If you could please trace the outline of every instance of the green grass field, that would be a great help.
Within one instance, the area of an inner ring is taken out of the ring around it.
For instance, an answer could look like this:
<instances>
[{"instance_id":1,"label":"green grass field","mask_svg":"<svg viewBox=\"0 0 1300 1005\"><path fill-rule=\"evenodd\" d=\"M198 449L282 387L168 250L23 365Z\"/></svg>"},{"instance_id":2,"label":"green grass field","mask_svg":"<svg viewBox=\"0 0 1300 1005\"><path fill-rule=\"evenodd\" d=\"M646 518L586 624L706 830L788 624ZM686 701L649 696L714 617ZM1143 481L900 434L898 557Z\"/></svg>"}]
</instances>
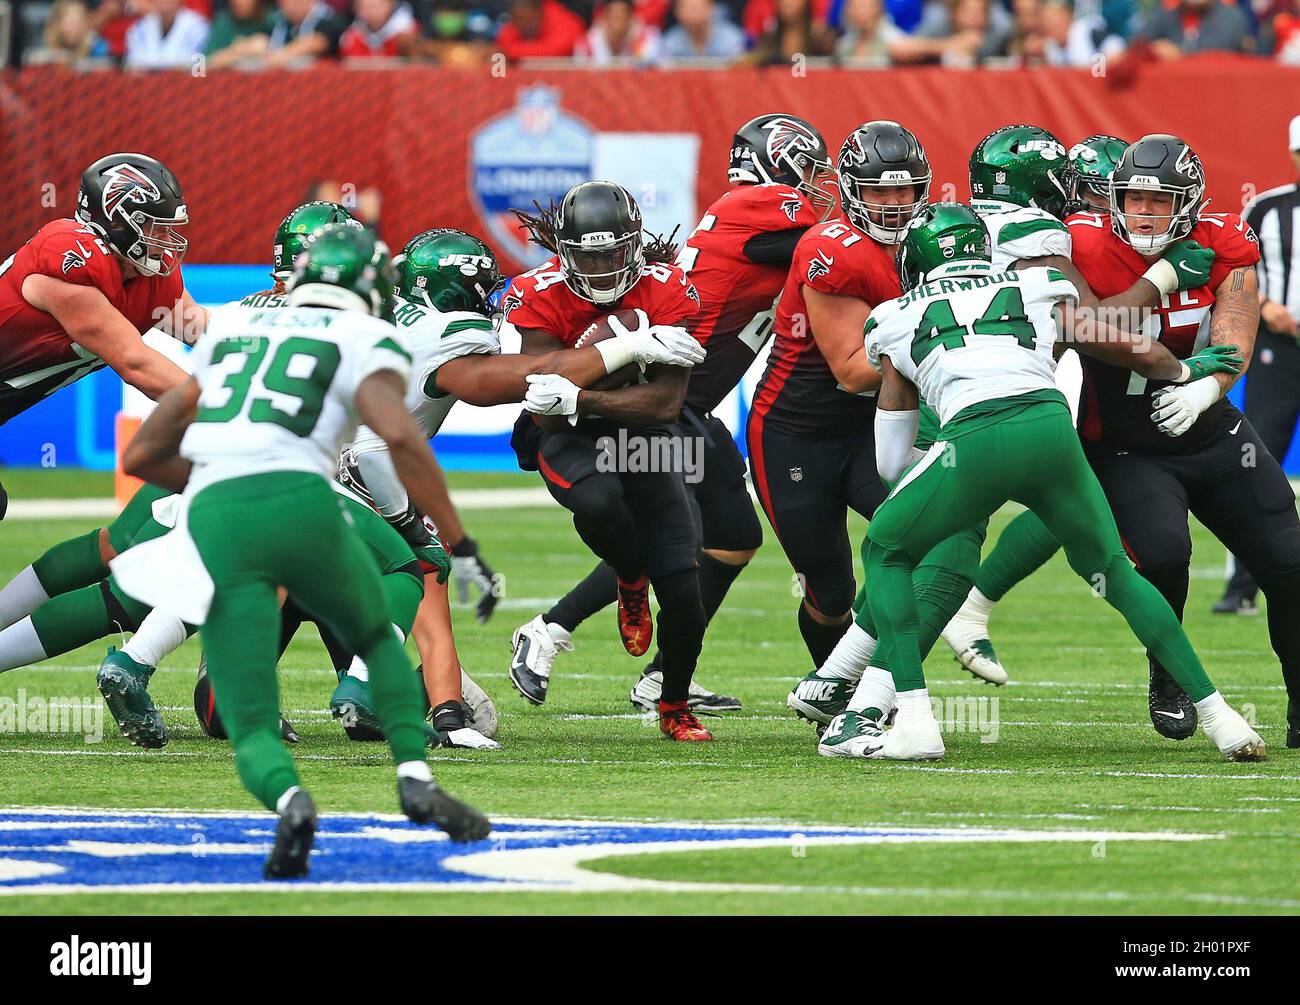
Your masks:
<instances>
[{"instance_id":1,"label":"green grass field","mask_svg":"<svg viewBox=\"0 0 1300 1005\"><path fill-rule=\"evenodd\" d=\"M464 665L493 695L501 712L500 753L436 752L434 771L448 788L495 816L559 819L752 822L955 829L992 828L1031 832L1020 840L936 841L619 855L588 865L596 872L681 883L753 885L761 889L502 893L296 892L0 896L2 913L846 913L1295 913L1300 906L1300 874L1296 869L1297 753L1282 747L1285 700L1263 618L1213 617L1207 612L1220 587L1224 550L1198 527L1187 620L1193 642L1229 701L1255 717L1271 753L1265 764L1226 764L1201 734L1181 744L1160 739L1149 726L1145 705L1145 660L1120 618L1074 579L1060 556L998 608L994 636L1014 682L997 692L963 674L943 647L926 664L932 695L997 697L1000 722L996 743L973 733L947 734L948 756L936 766L835 761L817 757L813 730L787 713L783 698L808 661L795 625L790 569L771 535L710 629L698 677L711 688L743 697L745 712L713 720L716 744L670 745L626 701L639 665L621 651L610 610L579 630L574 654L561 654L546 707L533 709L514 693L506 677L510 633L592 565L562 509L549 507L466 511L463 515L486 556L507 578L504 605L486 627L458 610L457 635ZM227 747L201 735L189 706L198 645L191 641L162 667L151 685L174 737L163 752L140 752L114 734L92 749L69 735L0 735L1 802L14 806L257 810L236 779ZM309 628L298 637L281 666L282 704L305 738L294 754L322 811L395 811L390 770L381 746L352 744L324 711L334 681L323 648ZM104 648L97 644L39 667L0 676L0 695L94 695L93 674ZM95 526L95 520L35 520L0 524L0 578L6 580L49 545ZM0 474L14 500L107 495L109 478L63 471L5 471ZM1030 841L1037 832L1143 832L1148 841ZM523 476L460 476L452 487L535 486Z\"/></svg>"}]
</instances>

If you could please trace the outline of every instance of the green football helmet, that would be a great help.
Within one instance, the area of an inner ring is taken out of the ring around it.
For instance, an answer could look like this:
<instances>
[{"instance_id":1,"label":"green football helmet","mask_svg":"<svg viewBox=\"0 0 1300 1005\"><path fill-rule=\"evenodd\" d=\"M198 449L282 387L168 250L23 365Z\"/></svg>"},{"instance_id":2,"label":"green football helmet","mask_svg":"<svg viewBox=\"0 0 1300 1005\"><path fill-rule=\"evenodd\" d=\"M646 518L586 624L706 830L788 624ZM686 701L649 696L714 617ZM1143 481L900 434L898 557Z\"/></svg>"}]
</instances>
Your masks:
<instances>
[{"instance_id":1,"label":"green football helmet","mask_svg":"<svg viewBox=\"0 0 1300 1005\"><path fill-rule=\"evenodd\" d=\"M346 208L335 203L323 201L312 201L299 206L288 215L277 228L273 251L273 269L271 275L274 280L287 280L292 273L295 259L315 231L328 224L349 223L357 228L361 226Z\"/></svg>"},{"instance_id":2,"label":"green football helmet","mask_svg":"<svg viewBox=\"0 0 1300 1005\"><path fill-rule=\"evenodd\" d=\"M368 230L343 223L326 224L312 235L297 263L288 283L288 302L290 306L321 306L342 309L361 309L378 318L390 319L394 308L396 273L386 245Z\"/></svg>"},{"instance_id":3,"label":"green football helmet","mask_svg":"<svg viewBox=\"0 0 1300 1005\"><path fill-rule=\"evenodd\" d=\"M1128 144L1125 140L1111 135L1096 134L1081 141L1070 149L1068 155L1069 164L1068 183L1072 211L1093 211L1108 212L1110 201L1110 178L1123 156ZM1089 194L1097 201L1089 201Z\"/></svg>"},{"instance_id":4,"label":"green football helmet","mask_svg":"<svg viewBox=\"0 0 1300 1005\"><path fill-rule=\"evenodd\" d=\"M396 262L398 274L397 292L403 299L423 304L437 311L468 311L488 316L492 311L490 299L503 283L497 262L490 248L477 237L455 229L437 228L420 233L408 243Z\"/></svg>"},{"instance_id":5,"label":"green football helmet","mask_svg":"<svg viewBox=\"0 0 1300 1005\"><path fill-rule=\"evenodd\" d=\"M902 290L907 291L925 282L933 271L947 265L965 263L972 265L971 271L987 271L992 259L989 233L982 219L969 206L959 203L934 203L926 206L910 220L902 238L898 259L898 268Z\"/></svg>"},{"instance_id":6,"label":"green football helmet","mask_svg":"<svg viewBox=\"0 0 1300 1005\"><path fill-rule=\"evenodd\" d=\"M1040 127L1027 125L1001 127L984 138L972 153L969 164L969 182L973 207L982 212L995 211L1009 206L1036 207L1059 219L1067 215L1069 208L1068 174L1069 164L1065 147L1053 134Z\"/></svg>"}]
</instances>

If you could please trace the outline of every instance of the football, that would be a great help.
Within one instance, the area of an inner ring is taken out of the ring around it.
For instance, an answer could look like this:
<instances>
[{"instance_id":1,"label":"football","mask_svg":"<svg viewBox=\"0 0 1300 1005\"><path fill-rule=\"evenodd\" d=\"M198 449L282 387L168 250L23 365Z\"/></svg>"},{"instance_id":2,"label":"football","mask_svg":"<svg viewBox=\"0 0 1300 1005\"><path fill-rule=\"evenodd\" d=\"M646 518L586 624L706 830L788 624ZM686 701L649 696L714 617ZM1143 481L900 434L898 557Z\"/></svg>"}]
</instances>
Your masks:
<instances>
[{"instance_id":1,"label":"football","mask_svg":"<svg viewBox=\"0 0 1300 1005\"><path fill-rule=\"evenodd\" d=\"M617 336L610 324L610 318L617 318L625 328L634 329L641 323L635 309L624 309L602 316L594 321L583 331L574 344L574 348L581 349ZM593 389L606 390L624 387L636 381L640 374L640 368L635 364L628 364L593 384Z\"/></svg>"}]
</instances>

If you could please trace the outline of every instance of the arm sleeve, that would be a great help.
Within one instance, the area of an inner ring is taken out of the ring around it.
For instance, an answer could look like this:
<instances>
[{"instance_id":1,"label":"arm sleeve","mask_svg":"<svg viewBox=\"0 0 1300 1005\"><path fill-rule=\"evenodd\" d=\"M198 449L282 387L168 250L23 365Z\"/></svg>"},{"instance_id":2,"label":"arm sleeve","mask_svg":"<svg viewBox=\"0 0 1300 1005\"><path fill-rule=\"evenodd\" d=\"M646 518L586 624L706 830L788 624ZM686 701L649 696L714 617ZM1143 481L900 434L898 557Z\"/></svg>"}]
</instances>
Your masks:
<instances>
[{"instance_id":1,"label":"arm sleeve","mask_svg":"<svg viewBox=\"0 0 1300 1005\"><path fill-rule=\"evenodd\" d=\"M793 259L796 246L808 227L800 227L767 232L754 235L745 242L743 249L746 258L757 264L789 266Z\"/></svg>"},{"instance_id":2,"label":"arm sleeve","mask_svg":"<svg viewBox=\"0 0 1300 1005\"><path fill-rule=\"evenodd\" d=\"M358 427L352 447L358 469L379 513L389 520L399 517L406 511L409 503L408 495L396 471L386 443L368 427L363 425Z\"/></svg>"},{"instance_id":3,"label":"arm sleeve","mask_svg":"<svg viewBox=\"0 0 1300 1005\"><path fill-rule=\"evenodd\" d=\"M891 411L877 409L875 417L875 448L878 472L886 483L895 483L908 465L915 460L913 447L919 425L919 409L904 411Z\"/></svg>"}]
</instances>

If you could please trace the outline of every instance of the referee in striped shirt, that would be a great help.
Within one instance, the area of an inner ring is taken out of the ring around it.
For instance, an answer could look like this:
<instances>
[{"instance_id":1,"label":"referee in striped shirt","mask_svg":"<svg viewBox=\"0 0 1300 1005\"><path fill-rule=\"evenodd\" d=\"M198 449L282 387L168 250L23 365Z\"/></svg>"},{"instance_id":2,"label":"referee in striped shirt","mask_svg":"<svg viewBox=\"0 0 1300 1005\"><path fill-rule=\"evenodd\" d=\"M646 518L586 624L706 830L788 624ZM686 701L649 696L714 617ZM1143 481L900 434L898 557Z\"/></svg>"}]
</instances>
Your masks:
<instances>
[{"instance_id":1,"label":"referee in striped shirt","mask_svg":"<svg viewBox=\"0 0 1300 1005\"><path fill-rule=\"evenodd\" d=\"M1257 268L1261 304L1260 323L1253 359L1246 379L1245 413L1269 451L1281 462L1289 451L1300 414L1300 217L1300 184L1293 183L1262 192L1247 207L1244 216L1260 240L1261 260ZM1223 598L1212 608L1215 613L1255 614L1258 587L1244 567L1229 555L1229 577ZM1288 142L1297 176L1300 180L1300 114L1290 121Z\"/></svg>"}]
</instances>

